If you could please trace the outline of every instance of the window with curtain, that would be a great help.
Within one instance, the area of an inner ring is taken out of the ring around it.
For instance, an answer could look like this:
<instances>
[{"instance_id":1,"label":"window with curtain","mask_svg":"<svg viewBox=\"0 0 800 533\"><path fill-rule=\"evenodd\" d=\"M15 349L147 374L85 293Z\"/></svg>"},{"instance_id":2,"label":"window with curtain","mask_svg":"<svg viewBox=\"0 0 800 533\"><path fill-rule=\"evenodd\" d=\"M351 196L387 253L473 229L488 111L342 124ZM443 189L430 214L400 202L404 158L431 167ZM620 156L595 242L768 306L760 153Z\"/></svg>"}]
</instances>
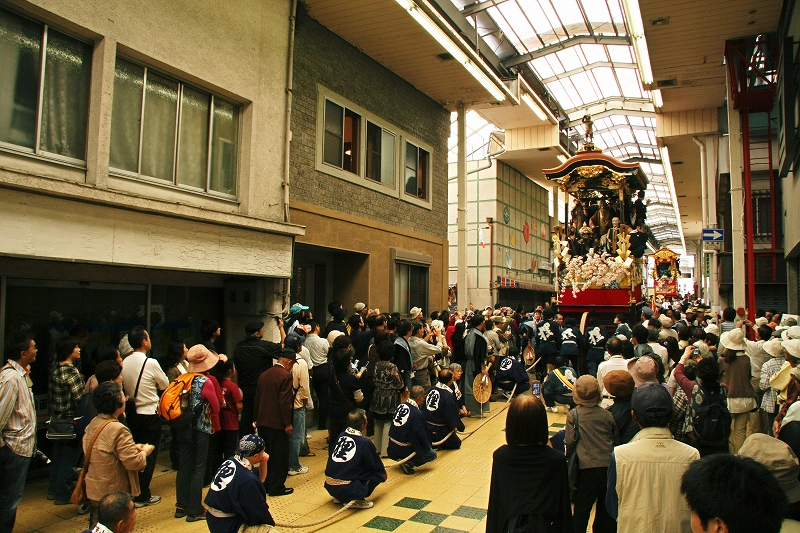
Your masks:
<instances>
[{"instance_id":1,"label":"window with curtain","mask_svg":"<svg viewBox=\"0 0 800 533\"><path fill-rule=\"evenodd\" d=\"M394 305L395 311L406 315L410 309L416 306L426 308L428 301L428 283L429 267L400 262L396 262L394 282Z\"/></svg>"},{"instance_id":2,"label":"window with curtain","mask_svg":"<svg viewBox=\"0 0 800 533\"><path fill-rule=\"evenodd\" d=\"M428 194L429 155L427 151L409 142L406 142L405 167L405 193L423 200L428 200Z\"/></svg>"},{"instance_id":3,"label":"window with curtain","mask_svg":"<svg viewBox=\"0 0 800 533\"><path fill-rule=\"evenodd\" d=\"M239 123L240 106L202 90L172 79L148 68L118 57L116 60L111 132L110 167L124 173L157 180L183 188L232 196L236 196Z\"/></svg>"},{"instance_id":4,"label":"window with curtain","mask_svg":"<svg viewBox=\"0 0 800 533\"><path fill-rule=\"evenodd\" d=\"M37 154L78 161L85 160L92 55L92 46L45 25L0 8L0 145L12 145L15 149Z\"/></svg>"},{"instance_id":5,"label":"window with curtain","mask_svg":"<svg viewBox=\"0 0 800 533\"><path fill-rule=\"evenodd\" d=\"M325 131L323 151L325 162L354 174L359 174L360 150L361 116L357 113L347 108L338 105L326 99L325 106Z\"/></svg>"}]
</instances>

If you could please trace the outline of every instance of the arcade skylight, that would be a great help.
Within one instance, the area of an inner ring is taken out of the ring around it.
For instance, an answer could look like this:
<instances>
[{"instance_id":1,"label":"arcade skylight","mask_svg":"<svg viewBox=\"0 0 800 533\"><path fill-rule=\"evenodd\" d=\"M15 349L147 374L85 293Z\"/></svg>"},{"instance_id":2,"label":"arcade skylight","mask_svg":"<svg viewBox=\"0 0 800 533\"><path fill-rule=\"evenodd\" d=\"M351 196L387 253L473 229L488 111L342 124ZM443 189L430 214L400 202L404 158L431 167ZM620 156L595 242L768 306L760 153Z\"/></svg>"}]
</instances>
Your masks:
<instances>
[{"instance_id":1,"label":"arcade skylight","mask_svg":"<svg viewBox=\"0 0 800 533\"><path fill-rule=\"evenodd\" d=\"M636 0L489 0L481 2L466 0L451 0L455 6L469 14L467 18L507 67L527 63L567 114L570 126L569 135L572 140L582 139L585 131L580 119L588 113L594 121L594 142L607 153L624 161L640 162L651 183L646 191L649 200L648 223L659 244L685 254L685 245L670 169L665 169L665 154L656 141L656 105L661 105L661 93L644 90L642 80L651 76ZM626 11L637 19L631 26L635 35L629 35L625 22ZM637 62L637 49L644 56Z\"/></svg>"}]
</instances>

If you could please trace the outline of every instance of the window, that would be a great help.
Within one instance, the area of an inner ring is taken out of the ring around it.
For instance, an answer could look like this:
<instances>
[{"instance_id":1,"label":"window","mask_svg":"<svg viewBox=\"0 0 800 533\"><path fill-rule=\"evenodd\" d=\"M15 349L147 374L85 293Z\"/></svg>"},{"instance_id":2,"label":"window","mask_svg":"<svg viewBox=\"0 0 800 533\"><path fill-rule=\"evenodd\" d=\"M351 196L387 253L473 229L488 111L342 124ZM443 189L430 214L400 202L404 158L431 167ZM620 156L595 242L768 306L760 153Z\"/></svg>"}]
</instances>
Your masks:
<instances>
[{"instance_id":1,"label":"window","mask_svg":"<svg viewBox=\"0 0 800 533\"><path fill-rule=\"evenodd\" d=\"M427 190L429 155L427 151L414 145L410 142L406 142L405 167L405 193L412 196L423 200L427 200Z\"/></svg>"},{"instance_id":2,"label":"window","mask_svg":"<svg viewBox=\"0 0 800 533\"><path fill-rule=\"evenodd\" d=\"M394 134L371 122L367 122L366 177L377 182L386 184L390 186L394 186L395 162L395 143L396 139Z\"/></svg>"},{"instance_id":3,"label":"window","mask_svg":"<svg viewBox=\"0 0 800 533\"><path fill-rule=\"evenodd\" d=\"M432 150L431 146L387 123L381 118L318 85L316 153L315 166L316 170L427 209L431 208L430 194L432 159Z\"/></svg>"},{"instance_id":4,"label":"window","mask_svg":"<svg viewBox=\"0 0 800 533\"><path fill-rule=\"evenodd\" d=\"M754 237L770 238L772 234L772 198L768 190L753 191Z\"/></svg>"},{"instance_id":5,"label":"window","mask_svg":"<svg viewBox=\"0 0 800 533\"><path fill-rule=\"evenodd\" d=\"M92 55L92 46L64 34L46 25L35 22L0 8L0 145L7 144L27 152L71 160L84 161L85 157Z\"/></svg>"},{"instance_id":6,"label":"window","mask_svg":"<svg viewBox=\"0 0 800 533\"><path fill-rule=\"evenodd\" d=\"M428 277L429 267L405 263L397 262L394 276L395 289L394 306L396 311L405 314L414 306L425 307L428 302Z\"/></svg>"},{"instance_id":7,"label":"window","mask_svg":"<svg viewBox=\"0 0 800 533\"><path fill-rule=\"evenodd\" d=\"M359 138L361 119L360 115L348 109L326 100L325 113L325 134L324 161L354 174L359 174Z\"/></svg>"},{"instance_id":8,"label":"window","mask_svg":"<svg viewBox=\"0 0 800 533\"><path fill-rule=\"evenodd\" d=\"M189 189L235 196L239 129L239 107L212 94L177 81L118 57L116 61L111 131L110 166L114 169Z\"/></svg>"}]
</instances>

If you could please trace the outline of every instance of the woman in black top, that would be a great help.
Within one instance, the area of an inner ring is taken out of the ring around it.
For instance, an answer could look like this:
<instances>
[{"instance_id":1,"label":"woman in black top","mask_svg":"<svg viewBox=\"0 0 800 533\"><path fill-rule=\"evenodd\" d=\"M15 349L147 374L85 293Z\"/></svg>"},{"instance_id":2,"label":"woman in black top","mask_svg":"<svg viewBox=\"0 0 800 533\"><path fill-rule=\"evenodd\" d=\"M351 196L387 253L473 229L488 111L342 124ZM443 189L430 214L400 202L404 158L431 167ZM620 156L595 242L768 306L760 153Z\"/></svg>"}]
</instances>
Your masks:
<instances>
[{"instance_id":1,"label":"woman in black top","mask_svg":"<svg viewBox=\"0 0 800 533\"><path fill-rule=\"evenodd\" d=\"M329 390L329 410L328 414L329 446L329 455L332 450L340 434L347 426L347 416L351 410L356 409L363 398L359 376L350 373L351 363L353 352L352 348L336 350L331 357L331 363L334 369L328 384Z\"/></svg>"},{"instance_id":2,"label":"woman in black top","mask_svg":"<svg viewBox=\"0 0 800 533\"><path fill-rule=\"evenodd\" d=\"M506 423L506 444L494 451L486 527L486 533L571 533L573 529L566 460L563 454L547 446L548 438L548 425L546 407L537 397L529 395L516 397L509 408Z\"/></svg>"}]
</instances>

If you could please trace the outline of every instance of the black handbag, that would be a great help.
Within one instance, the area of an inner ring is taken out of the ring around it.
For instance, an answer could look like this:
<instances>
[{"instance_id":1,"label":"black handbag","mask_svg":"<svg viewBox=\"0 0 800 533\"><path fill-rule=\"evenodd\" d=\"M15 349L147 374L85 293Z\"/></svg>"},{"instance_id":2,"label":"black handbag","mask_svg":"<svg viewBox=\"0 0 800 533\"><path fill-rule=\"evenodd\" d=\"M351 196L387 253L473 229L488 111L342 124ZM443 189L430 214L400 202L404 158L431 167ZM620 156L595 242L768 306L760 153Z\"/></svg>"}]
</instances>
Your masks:
<instances>
[{"instance_id":1,"label":"black handbag","mask_svg":"<svg viewBox=\"0 0 800 533\"><path fill-rule=\"evenodd\" d=\"M577 444L580 438L578 412L577 407L574 410L575 441L575 445L567 458L568 474L568 480L570 488L574 490L577 486L579 478L579 461L577 451Z\"/></svg>"},{"instance_id":2,"label":"black handbag","mask_svg":"<svg viewBox=\"0 0 800 533\"><path fill-rule=\"evenodd\" d=\"M133 397L127 399L125 406L125 417L129 424L136 416L136 399L144 370L147 362L147 357L145 354L145 359L137 381Z\"/></svg>"},{"instance_id":3,"label":"black handbag","mask_svg":"<svg viewBox=\"0 0 800 533\"><path fill-rule=\"evenodd\" d=\"M46 434L46 438L49 440L71 440L75 439L77 435L75 423L75 419L72 417L64 418L51 415L51 416L48 422L48 428Z\"/></svg>"}]
</instances>

